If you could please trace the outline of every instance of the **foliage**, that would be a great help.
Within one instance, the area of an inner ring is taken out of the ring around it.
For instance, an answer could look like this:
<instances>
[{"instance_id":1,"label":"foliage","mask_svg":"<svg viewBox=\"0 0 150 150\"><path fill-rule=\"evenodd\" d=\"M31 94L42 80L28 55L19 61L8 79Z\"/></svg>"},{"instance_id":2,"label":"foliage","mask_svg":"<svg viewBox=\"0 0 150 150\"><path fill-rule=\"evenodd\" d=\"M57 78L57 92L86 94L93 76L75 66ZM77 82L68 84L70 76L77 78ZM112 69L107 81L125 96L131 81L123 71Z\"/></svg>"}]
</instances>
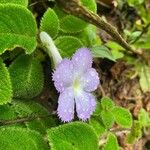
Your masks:
<instances>
[{"instance_id":1,"label":"foliage","mask_svg":"<svg viewBox=\"0 0 150 150\"><path fill-rule=\"evenodd\" d=\"M51 37L63 58L71 58L78 48L85 47L90 49L95 59L100 61L94 63L100 73L100 77L103 83L103 77L105 74L100 68L101 60L104 59L112 65L119 60L125 61L128 64L132 64L135 72L138 76L140 89L143 94L150 92L150 56L149 52L150 46L150 29L149 31L150 10L147 5L148 2L143 0L130 0L124 1L116 0L118 3L117 12L125 10L124 6L134 9L138 15L138 19L128 24L129 20L124 18L124 13L120 16L120 20L125 22L122 33L120 32L125 38L132 48L136 49L136 52L141 51L143 55L130 52L124 48L112 39L105 41L99 37L99 30L96 26L65 12L53 1L33 2L33 0L0 0L0 150L46 150L50 149L55 150L96 150L101 148L105 150L119 150L120 146L114 129L122 129L130 131L127 136L126 142L133 144L144 135L144 132L150 129L150 117L145 107L140 110L137 118L133 117L129 110L114 103L118 100L105 96L98 100L96 110L90 119L84 122L75 120L71 123L63 123L58 120L56 109L58 96L54 96L56 93L51 84L51 76L53 73L53 67L39 38L39 33L43 31L47 32ZM89 11L95 14L97 13L97 6L95 0L80 0L80 4L84 6ZM111 70L107 70L108 74L108 80L111 79ZM116 85L121 82L119 77L115 82ZM131 76L126 79L131 79ZM100 96L95 95L96 98ZM37 11L37 6L39 6Z\"/></svg>"}]
</instances>

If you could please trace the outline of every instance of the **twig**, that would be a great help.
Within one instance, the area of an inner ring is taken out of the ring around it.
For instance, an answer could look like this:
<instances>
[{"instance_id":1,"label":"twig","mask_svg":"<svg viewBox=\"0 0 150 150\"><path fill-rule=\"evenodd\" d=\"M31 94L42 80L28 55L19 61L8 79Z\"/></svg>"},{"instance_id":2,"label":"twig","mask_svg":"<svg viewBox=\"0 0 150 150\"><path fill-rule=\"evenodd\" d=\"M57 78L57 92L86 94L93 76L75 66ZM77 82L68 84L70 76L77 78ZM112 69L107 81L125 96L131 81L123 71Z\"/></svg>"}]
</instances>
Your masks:
<instances>
[{"instance_id":1,"label":"twig","mask_svg":"<svg viewBox=\"0 0 150 150\"><path fill-rule=\"evenodd\" d=\"M81 4L79 0L56 0L56 1L60 7L62 7L64 11L82 19L85 21L90 23L98 27L99 28L103 29L105 31L114 38L117 43L118 43L127 50L131 53L138 54L136 55L141 55L141 52L139 52L133 49L123 38L118 32L116 28L110 24L106 22L99 16L91 11L90 11L83 6Z\"/></svg>"},{"instance_id":2,"label":"twig","mask_svg":"<svg viewBox=\"0 0 150 150\"><path fill-rule=\"evenodd\" d=\"M147 32L149 27L150 27L150 21L143 29L140 35L133 41L130 43L132 44L136 43L143 35L143 34Z\"/></svg>"},{"instance_id":3,"label":"twig","mask_svg":"<svg viewBox=\"0 0 150 150\"><path fill-rule=\"evenodd\" d=\"M33 120L37 119L41 119L49 117L51 115L30 115L32 116L28 116L20 118L7 120L0 120L0 126L2 126L14 124L20 123L33 121Z\"/></svg>"}]
</instances>

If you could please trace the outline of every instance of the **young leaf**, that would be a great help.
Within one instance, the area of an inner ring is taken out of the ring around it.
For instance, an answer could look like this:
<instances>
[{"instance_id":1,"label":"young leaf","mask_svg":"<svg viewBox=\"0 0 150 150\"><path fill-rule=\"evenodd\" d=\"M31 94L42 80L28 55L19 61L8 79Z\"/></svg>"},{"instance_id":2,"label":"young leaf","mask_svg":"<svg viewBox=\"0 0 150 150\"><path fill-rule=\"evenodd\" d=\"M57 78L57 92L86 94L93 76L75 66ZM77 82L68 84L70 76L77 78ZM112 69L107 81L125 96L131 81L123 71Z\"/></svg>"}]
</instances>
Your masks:
<instances>
[{"instance_id":1,"label":"young leaf","mask_svg":"<svg viewBox=\"0 0 150 150\"><path fill-rule=\"evenodd\" d=\"M107 47L103 46L94 46L96 47L92 47L91 50L93 54L94 57L101 58L106 58L110 60L115 61L114 57L112 56L111 52Z\"/></svg>"},{"instance_id":2,"label":"young leaf","mask_svg":"<svg viewBox=\"0 0 150 150\"><path fill-rule=\"evenodd\" d=\"M115 107L112 111L112 113L115 119L116 123L122 127L126 128L130 128L132 125L132 116L130 112L128 112L130 111L126 109L121 107Z\"/></svg>"},{"instance_id":3,"label":"young leaf","mask_svg":"<svg viewBox=\"0 0 150 150\"><path fill-rule=\"evenodd\" d=\"M107 129L111 128L112 127L114 123L114 119L113 114L109 111L104 111L104 109L101 113L101 116L103 123Z\"/></svg>"},{"instance_id":4,"label":"young leaf","mask_svg":"<svg viewBox=\"0 0 150 150\"><path fill-rule=\"evenodd\" d=\"M4 4L11 3L12 3L20 5L27 6L28 4L28 0L0 0L0 3Z\"/></svg>"},{"instance_id":5,"label":"young leaf","mask_svg":"<svg viewBox=\"0 0 150 150\"><path fill-rule=\"evenodd\" d=\"M145 65L143 65L141 69L140 76L140 84L143 91L143 92L147 92L150 91L150 67Z\"/></svg>"},{"instance_id":6,"label":"young leaf","mask_svg":"<svg viewBox=\"0 0 150 150\"><path fill-rule=\"evenodd\" d=\"M72 56L73 53L79 48L83 47L83 45L81 41L77 38L70 36L62 36L58 37L55 41L55 43L57 47L60 51L61 55L64 57L68 57Z\"/></svg>"},{"instance_id":7,"label":"young leaf","mask_svg":"<svg viewBox=\"0 0 150 150\"><path fill-rule=\"evenodd\" d=\"M32 117L37 116L39 116L39 118L33 120L29 122L25 122L26 126L30 129L35 130L41 133L42 134L46 134L46 130L51 127L54 126L55 126L55 122L50 115L48 116L49 113L47 109L46 109L41 105L33 101L29 100L23 101L25 100L14 100L13 104L12 102L12 107L15 112L17 115L17 117L23 117L34 116ZM40 119L40 116L46 116L41 118Z\"/></svg>"},{"instance_id":8,"label":"young leaf","mask_svg":"<svg viewBox=\"0 0 150 150\"><path fill-rule=\"evenodd\" d=\"M27 55L21 55L10 65L9 70L12 83L13 89L13 91L14 97L19 98L32 98L36 96L41 92L43 88L44 80L43 70L41 65L39 61L31 56Z\"/></svg>"},{"instance_id":9,"label":"young leaf","mask_svg":"<svg viewBox=\"0 0 150 150\"><path fill-rule=\"evenodd\" d=\"M59 20L54 10L53 10L49 8L45 13L42 19L40 26L40 30L43 31L47 32L52 38L55 38L57 36L59 28Z\"/></svg>"},{"instance_id":10,"label":"young leaf","mask_svg":"<svg viewBox=\"0 0 150 150\"><path fill-rule=\"evenodd\" d=\"M104 110L109 110L107 111L111 110L110 111L114 108L115 104L114 104L113 100L108 97L103 97L101 100L101 105Z\"/></svg>"},{"instance_id":11,"label":"young leaf","mask_svg":"<svg viewBox=\"0 0 150 150\"><path fill-rule=\"evenodd\" d=\"M0 105L6 104L7 103L11 101L12 95L12 85L10 79L9 73L6 67L1 58L0 59Z\"/></svg>"},{"instance_id":12,"label":"young leaf","mask_svg":"<svg viewBox=\"0 0 150 150\"><path fill-rule=\"evenodd\" d=\"M148 112L147 112L142 108L140 111L139 116L138 114L138 119L142 126L145 127L150 127L150 118Z\"/></svg>"},{"instance_id":13,"label":"young leaf","mask_svg":"<svg viewBox=\"0 0 150 150\"><path fill-rule=\"evenodd\" d=\"M75 122L71 123L59 126L59 127L49 129L48 132L48 137L49 143L51 147L52 150L78 150L97 150L98 148L98 137L97 137L95 132L93 128L89 125L85 123L78 122Z\"/></svg>"},{"instance_id":14,"label":"young leaf","mask_svg":"<svg viewBox=\"0 0 150 150\"><path fill-rule=\"evenodd\" d=\"M108 138L106 144L104 146L104 150L119 150L120 149L118 143L116 136L110 133L108 136Z\"/></svg>"},{"instance_id":15,"label":"young leaf","mask_svg":"<svg viewBox=\"0 0 150 150\"><path fill-rule=\"evenodd\" d=\"M0 4L0 46L0 54L4 53L7 50L11 50L17 47L23 47L21 48L25 49L26 53L30 54L31 53L35 50L36 44L36 22L31 12L24 7L24 6L12 4L4 4L6 5Z\"/></svg>"},{"instance_id":16,"label":"young leaf","mask_svg":"<svg viewBox=\"0 0 150 150\"><path fill-rule=\"evenodd\" d=\"M0 149L3 150L44 150L48 149L48 145L47 144L44 140L42 136L37 132L28 129L17 127L3 127L1 128L0 129L0 147L1 145Z\"/></svg>"}]
</instances>

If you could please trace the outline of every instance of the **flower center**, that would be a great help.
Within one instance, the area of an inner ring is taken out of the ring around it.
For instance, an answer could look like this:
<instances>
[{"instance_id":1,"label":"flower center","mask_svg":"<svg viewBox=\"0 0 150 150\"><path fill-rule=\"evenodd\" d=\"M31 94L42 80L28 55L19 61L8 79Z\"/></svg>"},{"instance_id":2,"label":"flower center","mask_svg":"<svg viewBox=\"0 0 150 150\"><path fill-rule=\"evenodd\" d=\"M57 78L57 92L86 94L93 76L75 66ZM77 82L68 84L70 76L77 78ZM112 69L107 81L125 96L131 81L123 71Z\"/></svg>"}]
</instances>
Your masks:
<instances>
[{"instance_id":1,"label":"flower center","mask_svg":"<svg viewBox=\"0 0 150 150\"><path fill-rule=\"evenodd\" d=\"M73 89L75 94L76 94L81 91L81 85L79 81L79 78L76 78L73 83Z\"/></svg>"}]
</instances>

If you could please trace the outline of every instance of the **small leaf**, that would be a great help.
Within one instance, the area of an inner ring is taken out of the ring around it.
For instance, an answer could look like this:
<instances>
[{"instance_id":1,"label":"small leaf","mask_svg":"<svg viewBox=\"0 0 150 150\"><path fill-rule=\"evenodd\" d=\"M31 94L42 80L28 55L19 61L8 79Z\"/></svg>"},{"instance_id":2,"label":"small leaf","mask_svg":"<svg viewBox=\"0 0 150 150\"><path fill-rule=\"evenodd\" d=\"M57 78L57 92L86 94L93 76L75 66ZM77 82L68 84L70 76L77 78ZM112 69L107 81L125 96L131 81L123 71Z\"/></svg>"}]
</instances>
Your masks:
<instances>
[{"instance_id":1,"label":"small leaf","mask_svg":"<svg viewBox=\"0 0 150 150\"><path fill-rule=\"evenodd\" d=\"M48 137L49 143L51 147L52 150L88 150L97 150L98 148L98 137L97 137L95 132L93 128L89 125L85 123L77 122L72 122L74 123L70 123L63 125L62 125L58 127L49 129L48 132Z\"/></svg>"},{"instance_id":2,"label":"small leaf","mask_svg":"<svg viewBox=\"0 0 150 150\"><path fill-rule=\"evenodd\" d=\"M104 150L119 150L120 149L118 143L116 136L110 133L108 136L108 138L106 144L104 146Z\"/></svg>"},{"instance_id":3,"label":"small leaf","mask_svg":"<svg viewBox=\"0 0 150 150\"><path fill-rule=\"evenodd\" d=\"M114 57L113 57L111 52L107 47L103 46L94 46L96 47L92 47L91 50L93 54L94 57L101 58L106 58L110 60L115 61Z\"/></svg>"},{"instance_id":4,"label":"small leaf","mask_svg":"<svg viewBox=\"0 0 150 150\"><path fill-rule=\"evenodd\" d=\"M0 105L7 104L5 103L11 102L12 94L12 85L10 79L9 73L6 67L1 58L0 59Z\"/></svg>"},{"instance_id":5,"label":"small leaf","mask_svg":"<svg viewBox=\"0 0 150 150\"><path fill-rule=\"evenodd\" d=\"M141 66L140 79L140 84L143 91L143 92L147 92L150 91L150 67L146 65L143 64L142 68Z\"/></svg>"},{"instance_id":6,"label":"small leaf","mask_svg":"<svg viewBox=\"0 0 150 150\"><path fill-rule=\"evenodd\" d=\"M3 127L1 128L0 129L0 149L3 150L44 150L48 149L48 145L47 144L44 140L42 136L37 132L28 129L17 127L6 127L8 128Z\"/></svg>"},{"instance_id":7,"label":"small leaf","mask_svg":"<svg viewBox=\"0 0 150 150\"><path fill-rule=\"evenodd\" d=\"M103 97L101 100L101 105L104 110L110 111L114 108L115 104L114 104L113 100L108 97Z\"/></svg>"},{"instance_id":8,"label":"small leaf","mask_svg":"<svg viewBox=\"0 0 150 150\"><path fill-rule=\"evenodd\" d=\"M77 38L70 36L62 36L58 37L55 41L55 43L57 47L60 51L61 55L64 57L68 57L72 56L73 53L75 53L75 51L79 48L83 47L83 45L81 41Z\"/></svg>"},{"instance_id":9,"label":"small leaf","mask_svg":"<svg viewBox=\"0 0 150 150\"><path fill-rule=\"evenodd\" d=\"M107 129L111 128L113 126L114 122L114 118L112 113L108 111L104 111L104 109L101 113L101 116L103 123Z\"/></svg>"},{"instance_id":10,"label":"small leaf","mask_svg":"<svg viewBox=\"0 0 150 150\"><path fill-rule=\"evenodd\" d=\"M126 109L121 107L115 107L112 111L112 113L115 119L116 123L122 127L129 128L132 126L132 116L130 112L128 112L130 111Z\"/></svg>"},{"instance_id":11,"label":"small leaf","mask_svg":"<svg viewBox=\"0 0 150 150\"><path fill-rule=\"evenodd\" d=\"M57 36L59 28L59 20L55 12L53 12L55 11L49 8L46 12L45 12L40 25L40 30L43 31L47 32L52 38L55 38Z\"/></svg>"},{"instance_id":12,"label":"small leaf","mask_svg":"<svg viewBox=\"0 0 150 150\"><path fill-rule=\"evenodd\" d=\"M140 111L139 115L138 116L139 121L143 127L150 127L150 118L148 112L147 112L142 108Z\"/></svg>"},{"instance_id":13,"label":"small leaf","mask_svg":"<svg viewBox=\"0 0 150 150\"><path fill-rule=\"evenodd\" d=\"M21 55L10 65L9 70L12 83L13 89L13 91L14 97L19 98L32 98L36 96L41 92L43 88L44 80L43 70L41 65L39 61L31 56L27 55Z\"/></svg>"},{"instance_id":14,"label":"small leaf","mask_svg":"<svg viewBox=\"0 0 150 150\"><path fill-rule=\"evenodd\" d=\"M98 116L94 117L94 116L90 119L89 123L95 130L98 136L100 136L107 131L106 130L106 129L100 117Z\"/></svg>"},{"instance_id":15,"label":"small leaf","mask_svg":"<svg viewBox=\"0 0 150 150\"><path fill-rule=\"evenodd\" d=\"M80 19L76 17L71 15L67 15L67 16L62 19L61 19L60 23L60 27L62 31L68 33L68 32L71 33L79 32L83 30L87 25L87 23Z\"/></svg>"},{"instance_id":16,"label":"small leaf","mask_svg":"<svg viewBox=\"0 0 150 150\"><path fill-rule=\"evenodd\" d=\"M127 138L127 142L130 144L136 143L134 142L139 139L140 137L141 139L142 134L142 130L140 129L142 129L141 125L139 121L135 120L133 123L133 125L131 131L128 135Z\"/></svg>"},{"instance_id":17,"label":"small leaf","mask_svg":"<svg viewBox=\"0 0 150 150\"><path fill-rule=\"evenodd\" d=\"M20 5L27 6L28 4L28 0L16 0L18 1L14 0L0 0L0 3L4 4L11 3L17 4Z\"/></svg>"},{"instance_id":18,"label":"small leaf","mask_svg":"<svg viewBox=\"0 0 150 150\"><path fill-rule=\"evenodd\" d=\"M25 49L26 53L30 54L31 53L35 50L36 46L36 22L31 12L24 7L24 6L12 4L4 4L6 5L0 4L0 46L0 54L4 53L7 50L11 50L17 47L23 47L21 48Z\"/></svg>"}]
</instances>

